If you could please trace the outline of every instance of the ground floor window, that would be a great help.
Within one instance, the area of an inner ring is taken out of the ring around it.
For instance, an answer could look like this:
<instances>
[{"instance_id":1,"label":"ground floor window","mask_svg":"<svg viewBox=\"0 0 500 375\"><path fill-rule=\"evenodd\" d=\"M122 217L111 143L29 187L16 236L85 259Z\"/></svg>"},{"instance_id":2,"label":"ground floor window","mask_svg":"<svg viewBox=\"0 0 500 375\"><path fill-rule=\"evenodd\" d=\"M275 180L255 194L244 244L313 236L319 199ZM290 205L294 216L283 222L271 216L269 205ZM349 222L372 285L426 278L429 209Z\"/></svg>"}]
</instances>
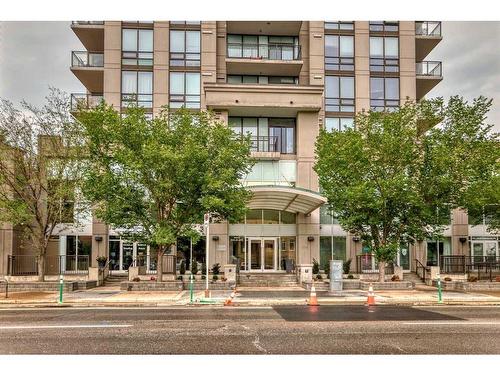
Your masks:
<instances>
[{"instance_id":1,"label":"ground floor window","mask_svg":"<svg viewBox=\"0 0 500 375\"><path fill-rule=\"evenodd\" d=\"M324 270L326 266L330 260L346 260L346 237L342 236L320 236L320 269Z\"/></svg>"},{"instance_id":2,"label":"ground floor window","mask_svg":"<svg viewBox=\"0 0 500 375\"><path fill-rule=\"evenodd\" d=\"M60 254L66 256L62 260L64 270L69 271L88 268L88 266L90 261L92 245L92 236L68 235L65 236L60 236L60 246L62 247Z\"/></svg>"},{"instance_id":3,"label":"ground floor window","mask_svg":"<svg viewBox=\"0 0 500 375\"><path fill-rule=\"evenodd\" d=\"M451 237L446 237L438 241L430 239L427 240L427 266L438 266L438 252L440 256L447 255L451 255Z\"/></svg>"},{"instance_id":4,"label":"ground floor window","mask_svg":"<svg viewBox=\"0 0 500 375\"><path fill-rule=\"evenodd\" d=\"M184 262L186 270L191 270L192 262L197 261L199 266L197 270L201 271L201 264L205 262L206 244L205 237L201 237L197 242L192 241L189 237L179 237L177 240L177 253L176 251L177 263L178 269L180 269L181 262Z\"/></svg>"},{"instance_id":5,"label":"ground floor window","mask_svg":"<svg viewBox=\"0 0 500 375\"><path fill-rule=\"evenodd\" d=\"M496 237L472 237L471 242L471 256L479 258L488 257L495 258L500 256L500 249L499 251L500 243Z\"/></svg>"}]
</instances>

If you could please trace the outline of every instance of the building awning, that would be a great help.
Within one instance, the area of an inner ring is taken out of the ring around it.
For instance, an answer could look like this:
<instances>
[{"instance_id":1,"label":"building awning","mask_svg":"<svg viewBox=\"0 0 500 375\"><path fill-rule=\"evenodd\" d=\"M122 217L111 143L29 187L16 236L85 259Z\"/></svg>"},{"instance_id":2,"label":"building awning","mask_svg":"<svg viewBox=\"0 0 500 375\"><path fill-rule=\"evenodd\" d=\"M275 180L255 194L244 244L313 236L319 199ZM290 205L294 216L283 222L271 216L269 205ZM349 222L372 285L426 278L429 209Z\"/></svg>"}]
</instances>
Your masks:
<instances>
[{"instance_id":1,"label":"building awning","mask_svg":"<svg viewBox=\"0 0 500 375\"><path fill-rule=\"evenodd\" d=\"M327 199L316 192L309 190L298 188L282 186L252 186L248 189L252 192L252 197L248 205L252 209L267 209L285 211L296 213L308 214L315 210L327 202Z\"/></svg>"}]
</instances>

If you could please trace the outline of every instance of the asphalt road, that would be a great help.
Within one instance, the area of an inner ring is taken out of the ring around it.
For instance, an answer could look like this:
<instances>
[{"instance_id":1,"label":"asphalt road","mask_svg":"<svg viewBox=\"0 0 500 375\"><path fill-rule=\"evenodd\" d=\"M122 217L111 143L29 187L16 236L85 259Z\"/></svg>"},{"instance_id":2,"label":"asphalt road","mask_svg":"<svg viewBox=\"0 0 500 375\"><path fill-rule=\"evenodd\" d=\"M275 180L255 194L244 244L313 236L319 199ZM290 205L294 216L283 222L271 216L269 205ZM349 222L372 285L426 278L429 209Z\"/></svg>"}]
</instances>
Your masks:
<instances>
[{"instance_id":1,"label":"asphalt road","mask_svg":"<svg viewBox=\"0 0 500 375\"><path fill-rule=\"evenodd\" d=\"M182 308L60 308L0 310L0 354L233 354L500 354L500 307L460 307L450 306L417 308L397 306L322 306L318 307L298 306L267 308L215 308L206 306Z\"/></svg>"}]
</instances>

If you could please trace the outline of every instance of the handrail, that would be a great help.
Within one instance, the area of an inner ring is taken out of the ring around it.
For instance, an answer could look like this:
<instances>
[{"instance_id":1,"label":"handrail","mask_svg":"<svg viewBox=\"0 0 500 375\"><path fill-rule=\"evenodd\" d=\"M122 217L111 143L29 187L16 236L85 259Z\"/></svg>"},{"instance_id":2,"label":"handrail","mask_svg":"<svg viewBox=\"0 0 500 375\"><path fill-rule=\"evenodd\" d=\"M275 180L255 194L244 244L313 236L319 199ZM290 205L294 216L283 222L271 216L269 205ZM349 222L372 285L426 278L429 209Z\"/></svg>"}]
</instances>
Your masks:
<instances>
[{"instance_id":1,"label":"handrail","mask_svg":"<svg viewBox=\"0 0 500 375\"><path fill-rule=\"evenodd\" d=\"M227 58L234 58L262 59L267 60L301 60L301 46L299 45L283 43L238 43L227 43Z\"/></svg>"},{"instance_id":2,"label":"handrail","mask_svg":"<svg viewBox=\"0 0 500 375\"><path fill-rule=\"evenodd\" d=\"M415 24L415 31L416 35L421 36L436 36L440 37L441 35L441 22L439 21L416 21Z\"/></svg>"},{"instance_id":3,"label":"handrail","mask_svg":"<svg viewBox=\"0 0 500 375\"><path fill-rule=\"evenodd\" d=\"M72 25L104 25L104 21L72 21Z\"/></svg>"},{"instance_id":4,"label":"handrail","mask_svg":"<svg viewBox=\"0 0 500 375\"><path fill-rule=\"evenodd\" d=\"M416 273L419 278L423 281L425 282L426 278L426 272L430 272L430 269L426 266L421 263L418 259L414 259L416 266ZM422 276L419 275L419 269L422 269Z\"/></svg>"},{"instance_id":5,"label":"handrail","mask_svg":"<svg viewBox=\"0 0 500 375\"><path fill-rule=\"evenodd\" d=\"M102 94L78 93L72 93L70 97L70 107L73 112L81 108L88 109L97 106L104 98Z\"/></svg>"},{"instance_id":6,"label":"handrail","mask_svg":"<svg viewBox=\"0 0 500 375\"><path fill-rule=\"evenodd\" d=\"M442 62L438 61L424 61L416 63L416 75L419 76L426 76L441 77L442 75Z\"/></svg>"},{"instance_id":7,"label":"handrail","mask_svg":"<svg viewBox=\"0 0 500 375\"><path fill-rule=\"evenodd\" d=\"M83 51L72 51L71 58L71 67L104 67L104 54L95 52Z\"/></svg>"}]
</instances>

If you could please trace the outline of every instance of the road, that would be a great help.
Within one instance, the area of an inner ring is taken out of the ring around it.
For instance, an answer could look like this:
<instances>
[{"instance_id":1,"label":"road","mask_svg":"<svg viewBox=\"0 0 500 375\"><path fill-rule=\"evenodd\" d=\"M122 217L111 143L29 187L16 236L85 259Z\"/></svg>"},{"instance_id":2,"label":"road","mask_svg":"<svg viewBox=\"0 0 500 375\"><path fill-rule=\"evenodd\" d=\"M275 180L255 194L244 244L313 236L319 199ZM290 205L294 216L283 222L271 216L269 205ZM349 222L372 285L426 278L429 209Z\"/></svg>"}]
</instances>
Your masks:
<instances>
[{"instance_id":1,"label":"road","mask_svg":"<svg viewBox=\"0 0 500 375\"><path fill-rule=\"evenodd\" d=\"M235 307L217 308L205 306L201 307L171 308L72 308L10 309L0 310L0 354L245 354L500 354L500 308L492 306L474 307L445 306L420 308L397 306L322 306L318 307L298 306L283 306L271 308L249 308Z\"/></svg>"}]
</instances>

